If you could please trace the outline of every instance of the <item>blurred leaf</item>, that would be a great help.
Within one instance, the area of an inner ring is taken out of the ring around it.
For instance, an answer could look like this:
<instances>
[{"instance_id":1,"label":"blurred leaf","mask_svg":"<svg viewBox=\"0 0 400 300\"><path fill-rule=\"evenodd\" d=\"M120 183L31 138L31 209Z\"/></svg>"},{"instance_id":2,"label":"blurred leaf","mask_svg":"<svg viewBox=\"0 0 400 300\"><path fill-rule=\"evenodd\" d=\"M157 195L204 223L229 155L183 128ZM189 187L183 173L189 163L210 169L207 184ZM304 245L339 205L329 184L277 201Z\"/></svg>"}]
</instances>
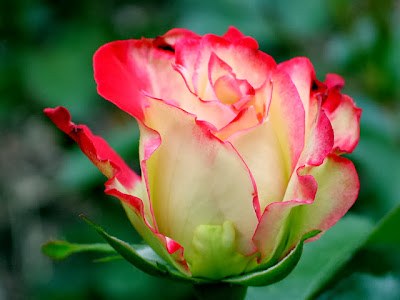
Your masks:
<instances>
[{"instance_id":1,"label":"blurred leaf","mask_svg":"<svg viewBox=\"0 0 400 300\"><path fill-rule=\"evenodd\" d=\"M360 183L361 187L359 199L352 209L374 218L374 220L378 221L399 204L400 191L400 159L398 145L396 141L396 121L391 122L391 118L390 111L386 111L370 100L361 96L356 96L355 99L359 107L363 108L361 120L361 135L359 144L354 152L348 157L355 162L360 179Z\"/></svg>"},{"instance_id":2,"label":"blurred leaf","mask_svg":"<svg viewBox=\"0 0 400 300\"><path fill-rule=\"evenodd\" d=\"M384 245L388 245L400 247L400 235L397 230L400 229L400 203L396 208L385 217L378 225L369 237L366 243L367 246L373 246L379 244Z\"/></svg>"},{"instance_id":3,"label":"blurred leaf","mask_svg":"<svg viewBox=\"0 0 400 300\"><path fill-rule=\"evenodd\" d=\"M398 300L400 297L400 279L392 274L388 274L383 276L376 276L369 274L355 273L343 280L331 290L318 297L319 300L339 299L344 300L351 300L355 299L372 300L382 299L387 300Z\"/></svg>"},{"instance_id":4,"label":"blurred leaf","mask_svg":"<svg viewBox=\"0 0 400 300\"><path fill-rule=\"evenodd\" d=\"M73 115L83 117L93 108L93 104L96 99L96 86L93 78L92 59L93 54L104 42L103 34L98 26L81 26L81 24L76 23L65 27L50 43L34 50L30 49L23 54L21 64L23 65L22 72L24 84L31 96L40 106L45 107L67 106Z\"/></svg>"},{"instance_id":5,"label":"blurred leaf","mask_svg":"<svg viewBox=\"0 0 400 300\"><path fill-rule=\"evenodd\" d=\"M66 241L60 241L54 240L56 241L50 241L42 246L42 252L46 255L53 259L57 260L61 260L66 258L72 254L82 252L92 251L99 252L114 253L116 252L110 245L106 244L72 244Z\"/></svg>"},{"instance_id":6,"label":"blurred leaf","mask_svg":"<svg viewBox=\"0 0 400 300\"><path fill-rule=\"evenodd\" d=\"M368 219L351 215L347 215L338 222L334 227L330 229L318 240L310 243L304 246L302 257L298 265L291 274L281 281L275 284L264 287L250 287L246 298L248 300L261 298L268 299L308 299L314 295L325 286L325 285L337 272L354 254L364 242L371 231L373 226Z\"/></svg>"},{"instance_id":7,"label":"blurred leaf","mask_svg":"<svg viewBox=\"0 0 400 300\"><path fill-rule=\"evenodd\" d=\"M281 261L276 265L267 269L229 278L221 281L237 284L249 286L263 286L271 284L279 281L286 277L295 267L299 261L301 257L303 248L304 241L315 236L322 231L319 230L313 230L303 236L301 240L294 250Z\"/></svg>"}]
</instances>

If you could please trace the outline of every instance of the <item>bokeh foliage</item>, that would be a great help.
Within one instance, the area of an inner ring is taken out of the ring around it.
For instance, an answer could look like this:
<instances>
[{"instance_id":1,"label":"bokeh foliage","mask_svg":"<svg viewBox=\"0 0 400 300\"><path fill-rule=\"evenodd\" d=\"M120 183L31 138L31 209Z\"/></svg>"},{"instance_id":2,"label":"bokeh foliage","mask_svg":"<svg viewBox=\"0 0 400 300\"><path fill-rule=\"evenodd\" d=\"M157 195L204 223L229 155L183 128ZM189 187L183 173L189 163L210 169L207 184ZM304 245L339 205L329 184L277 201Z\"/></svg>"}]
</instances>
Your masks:
<instances>
[{"instance_id":1,"label":"bokeh foliage","mask_svg":"<svg viewBox=\"0 0 400 300\"><path fill-rule=\"evenodd\" d=\"M40 246L50 238L66 239L72 242L103 242L78 216L81 212L92 218L110 232L130 242L140 243L140 238L134 232L117 200L103 195L103 177L70 140L55 128L42 113L42 108L63 105L69 109L75 122L88 124L95 133L105 138L138 173L138 129L131 118L97 95L92 68L92 56L98 47L112 40L157 36L174 27L184 27L202 34L208 33L223 34L230 24L256 38L262 50L273 56L279 62L297 56L308 56L314 65L319 79L323 80L326 73L338 73L346 79L345 93L351 95L363 110L360 145L350 157L355 162L361 181L360 197L350 213L317 242L306 244L302 261L291 275L276 285L249 289L247 299L400 299L400 276L399 209L393 211L400 203L400 35L400 5L398 1L294 0L267 1L263 0L192 0L162 0L114 1L75 0L61 1L20 0L0 2L0 133L1 140L0 172L0 299L192 299L192 286L150 277L123 261L92 263L96 256L92 254L72 256L63 262L52 262L40 252ZM380 220L391 211L392 217L386 221ZM376 227L373 237L368 237Z\"/></svg>"}]
</instances>

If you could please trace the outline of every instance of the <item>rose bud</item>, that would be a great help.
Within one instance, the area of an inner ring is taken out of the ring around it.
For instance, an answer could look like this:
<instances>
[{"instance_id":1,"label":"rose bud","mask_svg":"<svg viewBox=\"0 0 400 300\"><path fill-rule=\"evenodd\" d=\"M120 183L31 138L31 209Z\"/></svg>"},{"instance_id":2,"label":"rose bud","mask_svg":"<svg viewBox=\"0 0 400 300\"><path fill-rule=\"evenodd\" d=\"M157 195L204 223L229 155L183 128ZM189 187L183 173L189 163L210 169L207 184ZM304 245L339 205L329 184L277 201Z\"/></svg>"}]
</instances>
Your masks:
<instances>
[{"instance_id":1,"label":"rose bud","mask_svg":"<svg viewBox=\"0 0 400 300\"><path fill-rule=\"evenodd\" d=\"M277 65L272 57L260 51L256 41L232 27L222 36L208 34L201 36L185 29L174 29L154 39L129 40L112 42L101 47L94 56L94 70L99 94L136 119L140 129L140 142L139 149L141 177L134 173L103 139L92 134L86 126L73 124L66 108L45 109L45 113L63 131L76 141L84 153L109 179L106 183L105 193L119 198L134 228L162 259L187 277L228 281L233 278L273 267L284 260L299 244L316 239L342 217L355 202L359 189L359 181L353 162L339 155L352 152L359 141L359 121L361 112L350 97L339 92L345 83L339 75L328 74L324 83L318 80L308 58L298 57Z\"/></svg>"}]
</instances>

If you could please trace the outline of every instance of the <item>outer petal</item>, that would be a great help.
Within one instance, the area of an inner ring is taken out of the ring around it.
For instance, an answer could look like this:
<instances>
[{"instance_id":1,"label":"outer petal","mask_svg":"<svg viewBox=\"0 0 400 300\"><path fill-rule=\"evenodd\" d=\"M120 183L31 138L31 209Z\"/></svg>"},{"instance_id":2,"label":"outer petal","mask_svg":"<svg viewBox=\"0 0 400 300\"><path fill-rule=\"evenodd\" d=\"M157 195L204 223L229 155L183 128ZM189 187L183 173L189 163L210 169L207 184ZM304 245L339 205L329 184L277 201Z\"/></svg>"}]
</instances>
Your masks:
<instances>
[{"instance_id":1,"label":"outer petal","mask_svg":"<svg viewBox=\"0 0 400 300\"><path fill-rule=\"evenodd\" d=\"M231 42L235 42L245 37L243 33L235 27L231 26L227 29L229 30L221 37Z\"/></svg>"},{"instance_id":2,"label":"outer petal","mask_svg":"<svg viewBox=\"0 0 400 300\"><path fill-rule=\"evenodd\" d=\"M330 121L321 107L321 103L320 99L313 99L315 100L311 103L315 114L313 121L309 129L309 135L305 142L305 146L303 150L300 158L297 164L297 167L301 167L305 165L320 165L328 154L331 152L334 144L334 133Z\"/></svg>"},{"instance_id":3,"label":"outer petal","mask_svg":"<svg viewBox=\"0 0 400 300\"><path fill-rule=\"evenodd\" d=\"M223 143L212 134L207 124L203 122L196 121L194 116L160 101L149 99L150 105L146 114L146 124L140 125L142 138L146 141L141 144L141 155L148 157L142 167L147 178L151 200L159 231L175 240L185 248L185 258L190 262L194 251L192 241L196 228L201 225L221 225L227 220L233 222L237 233L237 250L243 254L248 255L256 251L250 239L257 225L257 217L253 204L257 196L254 183L247 167L233 147L228 143ZM162 142L157 147L154 136L149 138L149 128L156 130Z\"/></svg>"},{"instance_id":4,"label":"outer petal","mask_svg":"<svg viewBox=\"0 0 400 300\"><path fill-rule=\"evenodd\" d=\"M71 117L67 109L63 107L58 107L54 109L48 108L44 110L45 114L65 133L69 135L79 146L85 154L99 169L104 175L110 179L114 177L122 184L128 188L133 188L141 180L139 176L131 170L112 148L108 145L106 141L100 137L92 134L89 128L84 125L76 125L71 122Z\"/></svg>"},{"instance_id":5,"label":"outer petal","mask_svg":"<svg viewBox=\"0 0 400 300\"><path fill-rule=\"evenodd\" d=\"M302 101L304 107L306 124L305 131L306 140L307 139L316 115L320 107L317 108L315 107L317 99L318 98L314 97L315 93L325 93L326 87L320 82L316 78L315 72L313 67L311 63L308 58L302 57L297 57L290 60L284 62L278 65L279 69L284 71L288 74L295 85L298 92Z\"/></svg>"},{"instance_id":6,"label":"outer petal","mask_svg":"<svg viewBox=\"0 0 400 300\"><path fill-rule=\"evenodd\" d=\"M359 189L359 183L357 174L353 164L348 159L333 155L329 155L321 166L311 166L303 168L299 171L299 175L310 178L314 178L318 185L318 189L314 201L294 199L290 201L270 204L265 211L254 238L256 244L262 252L266 261L272 258L273 260L281 258L297 244L303 234L314 229L318 229L324 231L332 226L344 215L353 204L357 197Z\"/></svg>"},{"instance_id":7,"label":"outer petal","mask_svg":"<svg viewBox=\"0 0 400 300\"><path fill-rule=\"evenodd\" d=\"M101 137L93 135L89 129L83 125L76 125L71 122L71 118L69 113L64 107L59 107L55 109L45 109L45 114L63 131L76 141L85 154L110 180L106 182L106 194L112 195L120 199L131 221L137 230L150 246L166 260L183 272L190 275L190 271L183 257L183 248L178 244L170 239L159 233L153 227L153 219L148 199L147 192L139 176L132 171L126 164L116 153Z\"/></svg>"},{"instance_id":8,"label":"outer petal","mask_svg":"<svg viewBox=\"0 0 400 300\"><path fill-rule=\"evenodd\" d=\"M304 146L305 134L305 111L296 88L288 76L284 72L278 71L273 74L272 80L273 88L271 102L268 113L268 118L272 123L276 135L278 139L285 158L286 170L290 175L293 172Z\"/></svg>"},{"instance_id":9,"label":"outer petal","mask_svg":"<svg viewBox=\"0 0 400 300\"><path fill-rule=\"evenodd\" d=\"M300 99L295 87L288 76L284 72L278 71L272 76L272 95L267 118L263 123L256 127L249 130L240 131L228 139L242 156L254 176L258 189L261 213L272 202L282 201L291 175L294 170L304 146L304 110ZM265 102L268 107L269 102L266 98Z\"/></svg>"},{"instance_id":10,"label":"outer petal","mask_svg":"<svg viewBox=\"0 0 400 300\"><path fill-rule=\"evenodd\" d=\"M160 233L151 226L143 216L143 212L137 211L135 208L135 203L142 202L138 197L132 196L132 193L145 199L148 198L146 190L143 183L134 191L130 191L129 194L122 192L119 188L109 187L106 191L107 194L117 197L121 202L131 222L137 231L150 246L166 261L177 268L177 269L190 276L191 272L187 263L183 256L183 247L173 240Z\"/></svg>"},{"instance_id":11,"label":"outer petal","mask_svg":"<svg viewBox=\"0 0 400 300\"><path fill-rule=\"evenodd\" d=\"M140 120L144 118L144 108L148 105L147 96L149 95L154 98L161 99L165 102L179 107L198 116L202 120L209 121L220 129L235 118L236 114L228 107L218 101L211 103L204 103L191 93L180 73L183 70L173 66L174 60L174 47L182 41L196 41L196 39L185 40L193 34L180 30L178 31L170 31L166 35L155 40L135 40L119 41L107 44L102 47L95 53L94 60L95 78L98 85L98 93L122 109ZM172 45L166 44L169 41Z\"/></svg>"},{"instance_id":12,"label":"outer petal","mask_svg":"<svg viewBox=\"0 0 400 300\"><path fill-rule=\"evenodd\" d=\"M323 107L326 111L327 115L331 122L334 132L335 137L334 146L338 154L345 153L350 153L354 150L358 143L360 134L360 130L359 123L362 110L356 107L352 99L348 96L340 93L340 89L344 84L344 80L339 76L335 74L328 74L326 78L326 83L329 88L328 97Z\"/></svg>"},{"instance_id":13,"label":"outer petal","mask_svg":"<svg viewBox=\"0 0 400 300\"><path fill-rule=\"evenodd\" d=\"M173 51L165 50L165 45L161 44L157 41L142 39L144 40L131 40L112 42L101 47L94 56L94 62L95 78L98 85L98 90L99 94L119 107L123 110L140 119L143 119L143 110L147 103L147 98L143 95L142 90L153 96L169 102L175 102L186 96L191 96L180 74L173 69L172 65L175 57Z\"/></svg>"},{"instance_id":14,"label":"outer petal","mask_svg":"<svg viewBox=\"0 0 400 300\"><path fill-rule=\"evenodd\" d=\"M318 112L313 121L307 142L297 163L296 170L291 176L284 195L282 202L276 202L271 204L267 207L261 220L255 236L255 241L266 261L272 259L280 259L279 255L286 253L286 240L288 233L291 238L291 233L285 232L284 226L292 219L291 208L308 203L313 203L317 190L318 185L316 179L312 176L306 173L307 166L316 166L320 165L331 151L333 144L333 131L329 121L321 107L320 100L316 108ZM262 239L264 234L268 236L264 242ZM296 226L296 223L290 223L290 226ZM292 243L296 243L300 240L293 240ZM315 230L321 228L311 228ZM297 237L300 239L302 235Z\"/></svg>"},{"instance_id":15,"label":"outer petal","mask_svg":"<svg viewBox=\"0 0 400 300\"><path fill-rule=\"evenodd\" d=\"M260 125L237 133L228 139L241 155L248 166L255 180L257 187L261 214L267 205L273 202L281 201L285 193L286 187L289 180L289 173L287 172L284 154L280 149L280 144L271 122L267 121Z\"/></svg>"},{"instance_id":16,"label":"outer petal","mask_svg":"<svg viewBox=\"0 0 400 300\"><path fill-rule=\"evenodd\" d=\"M313 67L311 63L308 58L302 57L297 57L279 64L278 68L284 71L288 74L295 85L298 91L304 107L307 117L310 99L310 93L312 85L312 82L315 78L315 72Z\"/></svg>"},{"instance_id":17,"label":"outer petal","mask_svg":"<svg viewBox=\"0 0 400 300\"><path fill-rule=\"evenodd\" d=\"M158 36L156 39L157 43L156 43L159 48L159 45L164 45L165 47L166 48L174 51L177 43L182 40L196 39L200 39L202 37L197 34L189 30L180 28L177 28L170 30L165 34L162 36Z\"/></svg>"}]
</instances>

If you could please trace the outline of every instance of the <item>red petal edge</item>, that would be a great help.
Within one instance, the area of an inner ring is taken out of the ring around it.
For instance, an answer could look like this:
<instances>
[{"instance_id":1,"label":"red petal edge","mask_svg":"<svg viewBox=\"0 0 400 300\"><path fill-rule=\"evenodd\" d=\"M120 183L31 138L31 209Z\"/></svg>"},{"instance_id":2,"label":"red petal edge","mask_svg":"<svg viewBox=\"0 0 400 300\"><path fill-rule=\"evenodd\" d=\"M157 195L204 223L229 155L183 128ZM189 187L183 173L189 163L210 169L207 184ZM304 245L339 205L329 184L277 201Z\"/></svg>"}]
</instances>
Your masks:
<instances>
[{"instance_id":1,"label":"red petal edge","mask_svg":"<svg viewBox=\"0 0 400 300\"><path fill-rule=\"evenodd\" d=\"M62 131L70 136L79 146L84 153L109 180L105 184L105 193L116 197L125 203L141 218L167 250L178 264L181 265L186 274L190 275L190 271L186 261L183 257L183 247L171 239L163 235L151 227L144 216L144 208L142 200L134 196L123 193L115 188L117 179L125 188L130 189L134 187L136 183L141 182L141 177L132 171L115 151L109 146L105 140L98 136L93 135L89 128L84 125L76 125L71 122L71 117L67 109L63 107L58 107L54 109L46 108L44 112Z\"/></svg>"}]
</instances>

